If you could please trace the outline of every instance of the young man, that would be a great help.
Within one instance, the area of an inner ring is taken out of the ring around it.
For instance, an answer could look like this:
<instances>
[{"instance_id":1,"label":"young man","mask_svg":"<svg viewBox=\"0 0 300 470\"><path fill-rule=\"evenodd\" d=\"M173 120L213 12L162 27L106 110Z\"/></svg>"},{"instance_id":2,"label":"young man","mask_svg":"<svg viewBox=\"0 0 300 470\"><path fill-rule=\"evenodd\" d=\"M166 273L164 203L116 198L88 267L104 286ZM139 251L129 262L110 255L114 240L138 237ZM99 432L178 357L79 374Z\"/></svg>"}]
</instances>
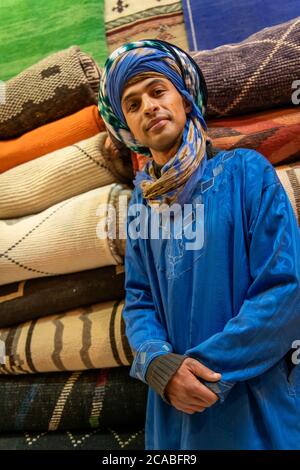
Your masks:
<instances>
[{"instance_id":1,"label":"young man","mask_svg":"<svg viewBox=\"0 0 300 470\"><path fill-rule=\"evenodd\" d=\"M126 243L126 296L123 314L126 324L126 333L136 355L129 374L150 385L148 397L146 424L146 449L300 449L300 373L296 354L291 354L300 335L300 248L299 231L289 200L271 164L255 151L243 149L218 153L213 159L207 159L206 127L203 115L207 98L203 76L191 58L181 50L165 42L145 40L123 46L114 52L107 61L100 85L99 110L110 132L133 150L151 157L144 169L138 173L128 215L128 237ZM137 235L136 212L136 207L143 214ZM169 215L168 209L173 208L172 217L162 218L163 213ZM152 228L159 228L159 236L153 236Z\"/></svg>"}]
</instances>

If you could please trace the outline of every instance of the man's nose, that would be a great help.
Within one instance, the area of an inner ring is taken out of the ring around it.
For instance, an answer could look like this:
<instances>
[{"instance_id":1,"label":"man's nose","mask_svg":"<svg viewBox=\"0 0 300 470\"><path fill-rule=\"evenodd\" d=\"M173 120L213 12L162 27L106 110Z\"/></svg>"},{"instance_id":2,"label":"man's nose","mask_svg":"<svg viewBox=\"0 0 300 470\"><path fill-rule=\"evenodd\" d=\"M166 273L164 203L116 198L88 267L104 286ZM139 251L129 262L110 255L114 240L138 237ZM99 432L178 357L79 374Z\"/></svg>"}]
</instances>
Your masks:
<instances>
[{"instance_id":1,"label":"man's nose","mask_svg":"<svg viewBox=\"0 0 300 470\"><path fill-rule=\"evenodd\" d=\"M153 98L147 95L143 97L143 110L145 114L150 114L154 112L158 109L158 105L157 101Z\"/></svg>"}]
</instances>

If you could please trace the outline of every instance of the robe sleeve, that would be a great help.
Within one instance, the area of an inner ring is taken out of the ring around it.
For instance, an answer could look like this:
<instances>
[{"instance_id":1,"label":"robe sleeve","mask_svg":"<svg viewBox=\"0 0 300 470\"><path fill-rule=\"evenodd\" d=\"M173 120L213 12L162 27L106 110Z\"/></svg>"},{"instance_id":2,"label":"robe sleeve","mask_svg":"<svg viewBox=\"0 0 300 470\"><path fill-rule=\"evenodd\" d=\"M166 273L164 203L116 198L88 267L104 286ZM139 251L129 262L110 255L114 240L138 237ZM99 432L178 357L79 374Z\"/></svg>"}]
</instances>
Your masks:
<instances>
[{"instance_id":1,"label":"robe sleeve","mask_svg":"<svg viewBox=\"0 0 300 470\"><path fill-rule=\"evenodd\" d=\"M130 376L141 380L146 383L146 374L148 366L153 359L163 354L167 354L173 352L172 345L168 342L166 330L161 322L154 304L149 281L139 244L141 240L135 240L130 236L128 228L132 218L128 216L125 261L125 302L122 314L126 325L126 334L134 355L134 359L130 371ZM134 193L129 207L136 203L135 192Z\"/></svg>"},{"instance_id":2,"label":"robe sleeve","mask_svg":"<svg viewBox=\"0 0 300 470\"><path fill-rule=\"evenodd\" d=\"M287 195L279 180L273 167L261 156L255 152L252 163L245 170L245 212L247 216L248 248L248 257L251 276L251 282L243 303L237 315L226 324L224 330L214 335L195 347L188 349L185 354L196 359L213 370L222 374L222 379L216 384L211 384L211 388L223 401L236 382L246 381L264 373L282 359L291 348L294 340L300 337L300 239L299 228L294 213Z\"/></svg>"}]
</instances>

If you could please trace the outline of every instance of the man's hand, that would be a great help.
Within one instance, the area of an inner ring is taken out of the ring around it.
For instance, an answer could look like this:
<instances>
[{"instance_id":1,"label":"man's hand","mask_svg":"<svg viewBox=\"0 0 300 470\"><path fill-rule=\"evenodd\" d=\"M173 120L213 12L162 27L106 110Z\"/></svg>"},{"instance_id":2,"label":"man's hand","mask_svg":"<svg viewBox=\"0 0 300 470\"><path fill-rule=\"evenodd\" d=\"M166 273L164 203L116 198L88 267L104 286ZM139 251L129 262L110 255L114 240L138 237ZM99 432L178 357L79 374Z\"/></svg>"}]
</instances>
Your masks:
<instances>
[{"instance_id":1,"label":"man's hand","mask_svg":"<svg viewBox=\"0 0 300 470\"><path fill-rule=\"evenodd\" d=\"M190 414L203 411L217 402L219 397L197 379L198 377L209 382L218 382L221 378L221 374L215 373L196 360L191 358L187 358L182 363L178 370L170 380L165 390L165 395L172 405L178 410Z\"/></svg>"}]
</instances>

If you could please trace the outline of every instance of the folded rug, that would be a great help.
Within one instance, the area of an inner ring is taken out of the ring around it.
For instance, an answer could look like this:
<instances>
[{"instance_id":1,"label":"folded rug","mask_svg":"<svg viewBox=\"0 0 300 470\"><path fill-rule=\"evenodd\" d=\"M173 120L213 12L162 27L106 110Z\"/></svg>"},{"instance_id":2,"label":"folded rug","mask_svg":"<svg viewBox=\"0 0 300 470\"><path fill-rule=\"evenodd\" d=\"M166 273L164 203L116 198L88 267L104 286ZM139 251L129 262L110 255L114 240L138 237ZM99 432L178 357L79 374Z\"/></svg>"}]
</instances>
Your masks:
<instances>
[{"instance_id":1,"label":"folded rug","mask_svg":"<svg viewBox=\"0 0 300 470\"><path fill-rule=\"evenodd\" d=\"M246 38L247 36L264 28L284 22L296 17L299 13L299 4L298 0L288 0L285 2L279 2L272 0L249 0L245 1L221 0L183 0L184 17L188 35L190 49L210 49L225 44L237 42Z\"/></svg>"},{"instance_id":2,"label":"folded rug","mask_svg":"<svg viewBox=\"0 0 300 470\"><path fill-rule=\"evenodd\" d=\"M120 264L124 255L126 242L125 223L127 212L127 204L133 191L122 185L113 184L90 191L61 202L38 214L16 219L10 219L0 220L0 285L7 284L27 279L62 274L113 265Z\"/></svg>"},{"instance_id":3,"label":"folded rug","mask_svg":"<svg viewBox=\"0 0 300 470\"><path fill-rule=\"evenodd\" d=\"M280 166L275 168L278 176L288 195L292 206L294 211L300 227L300 163L298 163L291 165Z\"/></svg>"},{"instance_id":4,"label":"folded rug","mask_svg":"<svg viewBox=\"0 0 300 470\"><path fill-rule=\"evenodd\" d=\"M5 141L0 141L0 173L26 162L47 154L54 151L68 146L93 136L104 130L105 126L100 116L96 105L91 105L73 114L35 129L17 138Z\"/></svg>"},{"instance_id":5,"label":"folded rug","mask_svg":"<svg viewBox=\"0 0 300 470\"><path fill-rule=\"evenodd\" d=\"M1 397L0 408L1 412L0 431L57 431L96 428L100 426L126 429L129 423L135 427L143 427L145 420L147 393L147 386L140 381L133 379L129 376L129 367L118 367L116 368L69 372L60 372L26 375L12 377L0 376L0 393Z\"/></svg>"},{"instance_id":6,"label":"folded rug","mask_svg":"<svg viewBox=\"0 0 300 470\"><path fill-rule=\"evenodd\" d=\"M0 80L7 80L51 53L67 48L73 44L77 44L94 57L100 64L104 64L107 54L104 25L104 0L52 0L48 2L27 0L7 0L0 2L0 42L1 46L0 65Z\"/></svg>"},{"instance_id":7,"label":"folded rug","mask_svg":"<svg viewBox=\"0 0 300 470\"><path fill-rule=\"evenodd\" d=\"M298 160L300 156L300 107L295 107L278 110L274 110L251 115L216 120L208 122L209 134L214 146L223 149L229 149L241 147L250 148L254 149L261 153L273 164L281 164L285 162L292 162Z\"/></svg>"},{"instance_id":8,"label":"folded rug","mask_svg":"<svg viewBox=\"0 0 300 470\"><path fill-rule=\"evenodd\" d=\"M5 364L0 365L0 374L24 374L41 372L72 371L91 369L116 367L130 364L133 358L131 349L125 334L125 324L122 317L123 302L115 301L96 304L62 313L58 315L50 316L23 323L13 327L0 329L0 338L5 344Z\"/></svg>"},{"instance_id":9,"label":"folded rug","mask_svg":"<svg viewBox=\"0 0 300 470\"><path fill-rule=\"evenodd\" d=\"M119 265L117 266L110 266L57 276L53 276L28 280L0 286L0 327L4 327L34 319L89 305L96 303L112 300L122 300L125 296L124 284L125 280L124 266Z\"/></svg>"},{"instance_id":10,"label":"folded rug","mask_svg":"<svg viewBox=\"0 0 300 470\"><path fill-rule=\"evenodd\" d=\"M292 21L269 28L264 29L248 38L240 43L222 46L215 49L192 53L193 57L202 69L208 88L209 95L207 117L220 117L228 115L236 115L273 108L280 105L291 105L291 97L293 92L292 85L295 80L299 80L300 72L299 50L300 46L300 16Z\"/></svg>"},{"instance_id":11,"label":"folded rug","mask_svg":"<svg viewBox=\"0 0 300 470\"><path fill-rule=\"evenodd\" d=\"M100 69L92 58L80 51L79 47L73 46L65 50L53 54L22 72L17 76L6 82L5 104L0 104L0 139L14 138L43 125L74 113L85 107L97 103L100 74Z\"/></svg>"},{"instance_id":12,"label":"folded rug","mask_svg":"<svg viewBox=\"0 0 300 470\"><path fill-rule=\"evenodd\" d=\"M82 193L116 182L130 183L133 177L130 159L126 162L123 158L111 159L104 148L107 133L103 132L90 138L20 165L0 174L0 218L20 217L40 212L57 203Z\"/></svg>"},{"instance_id":13,"label":"folded rug","mask_svg":"<svg viewBox=\"0 0 300 470\"><path fill-rule=\"evenodd\" d=\"M117 2L117 7L110 2L105 2L105 23L106 35L108 47L111 52L118 47L127 42L142 39L146 37L164 40L171 42L188 51L188 46L183 14L182 2L177 0L159 0L147 0L147 7L139 0L132 0L129 2Z\"/></svg>"},{"instance_id":14,"label":"folded rug","mask_svg":"<svg viewBox=\"0 0 300 470\"><path fill-rule=\"evenodd\" d=\"M99 428L94 430L80 431L48 432L42 432L36 433L32 432L4 433L0 433L0 450L92 450L96 451L103 450L144 450L144 428L135 428L131 426L125 430L121 430L109 428ZM82 456L83 460L86 457Z\"/></svg>"}]
</instances>

